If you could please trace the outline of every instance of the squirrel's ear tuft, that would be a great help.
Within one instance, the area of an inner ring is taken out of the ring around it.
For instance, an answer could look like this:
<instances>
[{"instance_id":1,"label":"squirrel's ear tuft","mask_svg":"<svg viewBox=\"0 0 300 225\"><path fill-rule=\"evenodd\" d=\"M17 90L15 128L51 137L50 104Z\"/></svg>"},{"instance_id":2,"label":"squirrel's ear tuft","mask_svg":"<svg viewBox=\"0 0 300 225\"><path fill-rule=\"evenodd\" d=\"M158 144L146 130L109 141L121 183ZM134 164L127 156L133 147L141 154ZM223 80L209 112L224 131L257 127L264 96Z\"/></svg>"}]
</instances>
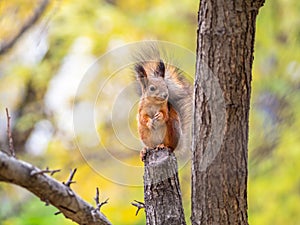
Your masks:
<instances>
[{"instance_id":1,"label":"squirrel's ear tuft","mask_svg":"<svg viewBox=\"0 0 300 225\"><path fill-rule=\"evenodd\" d=\"M163 61L161 59L158 63L158 64L155 71L155 75L160 77L164 78L165 74L165 65Z\"/></svg>"},{"instance_id":2,"label":"squirrel's ear tuft","mask_svg":"<svg viewBox=\"0 0 300 225\"><path fill-rule=\"evenodd\" d=\"M147 84L146 81L147 83L147 75L145 70L142 64L135 64L134 69L136 73L137 79L141 84L143 88L145 88Z\"/></svg>"},{"instance_id":3,"label":"squirrel's ear tuft","mask_svg":"<svg viewBox=\"0 0 300 225\"><path fill-rule=\"evenodd\" d=\"M146 78L147 76L146 72L143 66L144 65L139 64L135 64L134 69L136 73L137 77L138 80L142 78Z\"/></svg>"}]
</instances>

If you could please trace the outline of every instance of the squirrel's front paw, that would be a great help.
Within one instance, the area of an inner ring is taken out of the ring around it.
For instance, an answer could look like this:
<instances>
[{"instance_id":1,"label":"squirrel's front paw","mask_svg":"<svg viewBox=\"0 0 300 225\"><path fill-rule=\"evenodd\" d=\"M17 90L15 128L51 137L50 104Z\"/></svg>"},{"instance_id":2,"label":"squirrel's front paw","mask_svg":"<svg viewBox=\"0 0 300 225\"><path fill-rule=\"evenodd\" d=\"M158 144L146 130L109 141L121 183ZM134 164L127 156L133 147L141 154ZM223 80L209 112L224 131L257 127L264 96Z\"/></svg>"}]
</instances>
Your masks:
<instances>
[{"instance_id":1,"label":"squirrel's front paw","mask_svg":"<svg viewBox=\"0 0 300 225\"><path fill-rule=\"evenodd\" d=\"M163 118L163 113L161 112L157 112L152 119L150 118L149 117L147 124L146 122L146 126L150 129L154 129L154 130L156 129L164 123Z\"/></svg>"},{"instance_id":2,"label":"squirrel's front paw","mask_svg":"<svg viewBox=\"0 0 300 225\"><path fill-rule=\"evenodd\" d=\"M166 146L162 143L162 144L157 145L156 148L158 149L162 149L168 147Z\"/></svg>"},{"instance_id":3,"label":"squirrel's front paw","mask_svg":"<svg viewBox=\"0 0 300 225\"><path fill-rule=\"evenodd\" d=\"M163 113L162 112L158 112L154 115L153 120L154 120L158 121L163 120Z\"/></svg>"},{"instance_id":4,"label":"squirrel's front paw","mask_svg":"<svg viewBox=\"0 0 300 225\"><path fill-rule=\"evenodd\" d=\"M164 125L164 117L162 112L157 112L151 120L151 128L155 130L156 129L162 125L163 123Z\"/></svg>"}]
</instances>

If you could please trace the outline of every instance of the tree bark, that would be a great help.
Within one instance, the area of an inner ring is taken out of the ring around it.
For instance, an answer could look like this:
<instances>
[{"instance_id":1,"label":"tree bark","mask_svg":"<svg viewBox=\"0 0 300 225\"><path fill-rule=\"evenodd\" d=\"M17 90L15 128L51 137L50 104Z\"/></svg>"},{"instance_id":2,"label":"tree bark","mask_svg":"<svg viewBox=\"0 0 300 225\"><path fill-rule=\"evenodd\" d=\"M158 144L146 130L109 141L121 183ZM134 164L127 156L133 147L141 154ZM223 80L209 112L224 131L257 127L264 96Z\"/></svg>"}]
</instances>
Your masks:
<instances>
[{"instance_id":1,"label":"tree bark","mask_svg":"<svg viewBox=\"0 0 300 225\"><path fill-rule=\"evenodd\" d=\"M144 177L144 194L146 217L146 225L186 225L185 221L178 175L177 162L175 155L166 148L163 149L153 150L154 149L148 150L145 158Z\"/></svg>"},{"instance_id":2,"label":"tree bark","mask_svg":"<svg viewBox=\"0 0 300 225\"><path fill-rule=\"evenodd\" d=\"M193 137L192 192L192 224L223 224L248 224L247 207L247 190L248 126L251 85L251 73L253 57L253 51L255 32L255 23L259 8L263 5L264 0L257 1L253 0L201 0L198 18L198 37L196 69Z\"/></svg>"},{"instance_id":3,"label":"tree bark","mask_svg":"<svg viewBox=\"0 0 300 225\"><path fill-rule=\"evenodd\" d=\"M104 215L82 199L66 185L62 184L51 177L41 172L42 171L32 165L9 156L4 153L0 152L0 181L12 183L25 188L37 196L47 204L50 204L57 208L66 217L81 225L109 225L111 224Z\"/></svg>"}]
</instances>

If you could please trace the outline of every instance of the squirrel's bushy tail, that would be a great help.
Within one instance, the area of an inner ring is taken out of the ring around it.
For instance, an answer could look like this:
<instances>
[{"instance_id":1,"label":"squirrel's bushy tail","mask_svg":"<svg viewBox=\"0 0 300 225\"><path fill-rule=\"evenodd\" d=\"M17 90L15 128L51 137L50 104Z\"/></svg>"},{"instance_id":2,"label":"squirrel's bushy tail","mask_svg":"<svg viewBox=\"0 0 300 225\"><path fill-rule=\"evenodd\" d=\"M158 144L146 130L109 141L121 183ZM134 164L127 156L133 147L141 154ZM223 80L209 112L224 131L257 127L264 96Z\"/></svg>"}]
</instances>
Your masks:
<instances>
[{"instance_id":1,"label":"squirrel's bushy tail","mask_svg":"<svg viewBox=\"0 0 300 225\"><path fill-rule=\"evenodd\" d=\"M175 109L179 114L181 125L182 134L177 148L180 150L180 153L184 154L191 149L191 145L192 141L191 139L192 131L192 113L193 106L192 108L193 96L193 87L191 83L185 78L180 70L176 69L178 71L171 71L167 70L166 77L165 79L168 87L169 93L169 101ZM171 72L170 77L169 77L168 73Z\"/></svg>"}]
</instances>

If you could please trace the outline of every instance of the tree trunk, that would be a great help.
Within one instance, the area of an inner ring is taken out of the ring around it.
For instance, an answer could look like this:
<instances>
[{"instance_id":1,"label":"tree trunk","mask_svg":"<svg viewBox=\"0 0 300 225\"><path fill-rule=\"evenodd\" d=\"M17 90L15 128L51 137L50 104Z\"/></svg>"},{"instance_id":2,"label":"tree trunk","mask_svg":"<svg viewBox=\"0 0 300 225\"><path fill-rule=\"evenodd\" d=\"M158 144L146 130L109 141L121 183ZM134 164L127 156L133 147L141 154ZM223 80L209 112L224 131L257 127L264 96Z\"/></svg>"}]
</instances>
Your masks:
<instances>
[{"instance_id":1,"label":"tree trunk","mask_svg":"<svg viewBox=\"0 0 300 225\"><path fill-rule=\"evenodd\" d=\"M218 0L201 0L198 21L198 39L195 86L195 95L193 137L192 191L192 224L231 224L248 224L247 207L247 163L248 153L247 149L248 139L248 125L251 83L251 71L252 67L256 17L259 9L263 4L265 0L230 0L226 1Z\"/></svg>"},{"instance_id":2,"label":"tree trunk","mask_svg":"<svg viewBox=\"0 0 300 225\"><path fill-rule=\"evenodd\" d=\"M186 223L184 217L181 194L179 183L178 175L177 162L175 155L166 148L163 149L155 150L152 149L148 151L145 158L144 181L144 194L146 217L146 225L185 225Z\"/></svg>"}]
</instances>

